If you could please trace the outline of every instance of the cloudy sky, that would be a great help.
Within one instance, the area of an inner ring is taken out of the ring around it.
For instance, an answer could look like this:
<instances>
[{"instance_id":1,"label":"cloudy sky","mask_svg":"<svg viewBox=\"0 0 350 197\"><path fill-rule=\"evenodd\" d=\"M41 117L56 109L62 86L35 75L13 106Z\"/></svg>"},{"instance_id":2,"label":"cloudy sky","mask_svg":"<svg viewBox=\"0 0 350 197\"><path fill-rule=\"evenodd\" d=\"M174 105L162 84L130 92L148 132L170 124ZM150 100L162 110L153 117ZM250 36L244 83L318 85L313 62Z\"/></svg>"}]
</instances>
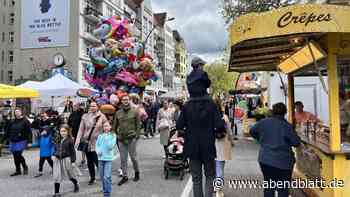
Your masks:
<instances>
[{"instance_id":1,"label":"cloudy sky","mask_svg":"<svg viewBox=\"0 0 350 197\"><path fill-rule=\"evenodd\" d=\"M159 12L167 12L169 17L175 17L175 20L167 23L174 29L177 29L185 40L189 53L199 55L208 61L212 61L220 56L227 43L227 34L223 19L219 13L219 0L152 0L153 11L156 13Z\"/></svg>"}]
</instances>

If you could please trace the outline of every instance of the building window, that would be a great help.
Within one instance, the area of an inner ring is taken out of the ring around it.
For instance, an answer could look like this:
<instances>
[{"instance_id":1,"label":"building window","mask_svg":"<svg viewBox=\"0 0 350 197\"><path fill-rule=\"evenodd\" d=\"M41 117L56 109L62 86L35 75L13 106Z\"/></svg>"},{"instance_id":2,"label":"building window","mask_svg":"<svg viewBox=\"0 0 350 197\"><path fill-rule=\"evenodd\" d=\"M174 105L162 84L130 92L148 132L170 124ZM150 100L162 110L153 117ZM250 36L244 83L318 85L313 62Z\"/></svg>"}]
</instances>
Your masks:
<instances>
[{"instance_id":1,"label":"building window","mask_svg":"<svg viewBox=\"0 0 350 197\"><path fill-rule=\"evenodd\" d=\"M148 27L147 29L148 23L147 17L144 16L143 19L143 25L142 29L143 27L143 31L146 35L148 32Z\"/></svg>"},{"instance_id":2,"label":"building window","mask_svg":"<svg viewBox=\"0 0 350 197\"><path fill-rule=\"evenodd\" d=\"M3 83L4 79L4 72L5 71L1 70L1 80Z\"/></svg>"},{"instance_id":3,"label":"building window","mask_svg":"<svg viewBox=\"0 0 350 197\"><path fill-rule=\"evenodd\" d=\"M9 39L10 43L13 43L14 41L14 32L9 32Z\"/></svg>"},{"instance_id":4,"label":"building window","mask_svg":"<svg viewBox=\"0 0 350 197\"><path fill-rule=\"evenodd\" d=\"M8 81L11 82L13 81L13 71L8 71Z\"/></svg>"},{"instance_id":5,"label":"building window","mask_svg":"<svg viewBox=\"0 0 350 197\"><path fill-rule=\"evenodd\" d=\"M7 5L7 0L5 0L3 2L5 8Z\"/></svg>"},{"instance_id":6,"label":"building window","mask_svg":"<svg viewBox=\"0 0 350 197\"><path fill-rule=\"evenodd\" d=\"M5 59L5 51L2 51L1 56L1 62L4 63Z\"/></svg>"},{"instance_id":7,"label":"building window","mask_svg":"<svg viewBox=\"0 0 350 197\"><path fill-rule=\"evenodd\" d=\"M11 49L9 52L9 64L13 64L14 60L14 53Z\"/></svg>"},{"instance_id":8,"label":"building window","mask_svg":"<svg viewBox=\"0 0 350 197\"><path fill-rule=\"evenodd\" d=\"M112 0L112 1L116 6L120 7L121 5L121 1L119 0Z\"/></svg>"},{"instance_id":9,"label":"building window","mask_svg":"<svg viewBox=\"0 0 350 197\"><path fill-rule=\"evenodd\" d=\"M2 42L5 42L5 32L2 32Z\"/></svg>"},{"instance_id":10,"label":"building window","mask_svg":"<svg viewBox=\"0 0 350 197\"><path fill-rule=\"evenodd\" d=\"M9 22L10 25L14 24L15 18L15 14L14 13L10 13L10 17Z\"/></svg>"},{"instance_id":11,"label":"building window","mask_svg":"<svg viewBox=\"0 0 350 197\"><path fill-rule=\"evenodd\" d=\"M6 16L4 15L2 16L3 24L6 24Z\"/></svg>"},{"instance_id":12,"label":"building window","mask_svg":"<svg viewBox=\"0 0 350 197\"><path fill-rule=\"evenodd\" d=\"M107 7L107 11L106 16L110 17L113 16L113 9L111 7Z\"/></svg>"},{"instance_id":13,"label":"building window","mask_svg":"<svg viewBox=\"0 0 350 197\"><path fill-rule=\"evenodd\" d=\"M93 1L95 0L85 0L84 3L84 4L86 7L97 8L97 4Z\"/></svg>"},{"instance_id":14,"label":"building window","mask_svg":"<svg viewBox=\"0 0 350 197\"><path fill-rule=\"evenodd\" d=\"M15 0L11 0L11 6L13 6L14 8L15 4Z\"/></svg>"},{"instance_id":15,"label":"building window","mask_svg":"<svg viewBox=\"0 0 350 197\"><path fill-rule=\"evenodd\" d=\"M87 46L85 49L85 55L88 56L90 55L90 47Z\"/></svg>"},{"instance_id":16,"label":"building window","mask_svg":"<svg viewBox=\"0 0 350 197\"><path fill-rule=\"evenodd\" d=\"M89 23L85 23L85 32L92 33L94 29L95 29L93 24Z\"/></svg>"}]
</instances>

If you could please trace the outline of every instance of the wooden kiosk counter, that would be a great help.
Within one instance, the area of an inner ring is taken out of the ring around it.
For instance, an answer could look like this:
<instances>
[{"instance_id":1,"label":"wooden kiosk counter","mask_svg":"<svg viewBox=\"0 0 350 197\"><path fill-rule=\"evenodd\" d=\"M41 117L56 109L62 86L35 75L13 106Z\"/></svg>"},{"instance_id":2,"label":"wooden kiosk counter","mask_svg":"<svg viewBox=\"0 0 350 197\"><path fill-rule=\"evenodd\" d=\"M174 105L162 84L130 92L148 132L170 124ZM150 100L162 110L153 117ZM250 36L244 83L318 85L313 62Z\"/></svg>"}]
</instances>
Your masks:
<instances>
[{"instance_id":1,"label":"wooden kiosk counter","mask_svg":"<svg viewBox=\"0 0 350 197\"><path fill-rule=\"evenodd\" d=\"M288 113L289 119L294 125L303 142L302 146L296 149L297 161L294 174L296 178L312 180L320 179L325 180L327 184L334 183L331 187L321 187L304 189L309 196L330 197L350 197L350 91L350 7L346 6L322 5L307 4L287 7L267 12L247 14L238 18L230 27L230 37L231 53L229 71L241 72L262 71L278 71L288 75ZM324 107L329 109L329 122L308 122L296 124L294 116L294 76L318 76L328 97L329 105Z\"/></svg>"}]
</instances>

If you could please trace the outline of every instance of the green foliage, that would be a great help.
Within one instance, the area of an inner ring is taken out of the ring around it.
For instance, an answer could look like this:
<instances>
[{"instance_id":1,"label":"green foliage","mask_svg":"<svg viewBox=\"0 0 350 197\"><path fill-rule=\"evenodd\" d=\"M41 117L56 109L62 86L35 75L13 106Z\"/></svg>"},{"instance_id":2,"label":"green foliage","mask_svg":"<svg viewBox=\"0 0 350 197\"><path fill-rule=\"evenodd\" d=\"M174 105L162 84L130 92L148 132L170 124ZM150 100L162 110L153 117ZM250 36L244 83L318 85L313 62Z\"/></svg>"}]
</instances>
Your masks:
<instances>
[{"instance_id":1,"label":"green foliage","mask_svg":"<svg viewBox=\"0 0 350 197\"><path fill-rule=\"evenodd\" d=\"M220 0L220 13L223 17L225 19L226 25L230 23L238 17L238 16L253 12L262 12L271 10L290 5L297 3L298 3L298 0Z\"/></svg>"},{"instance_id":2,"label":"green foliage","mask_svg":"<svg viewBox=\"0 0 350 197\"><path fill-rule=\"evenodd\" d=\"M211 94L214 95L219 95L220 93L227 92L232 89L234 88L234 84L238 75L237 74L237 73L228 72L228 66L220 61L216 61L215 63L209 64L204 67L204 70L207 72L212 83L210 89Z\"/></svg>"}]
</instances>

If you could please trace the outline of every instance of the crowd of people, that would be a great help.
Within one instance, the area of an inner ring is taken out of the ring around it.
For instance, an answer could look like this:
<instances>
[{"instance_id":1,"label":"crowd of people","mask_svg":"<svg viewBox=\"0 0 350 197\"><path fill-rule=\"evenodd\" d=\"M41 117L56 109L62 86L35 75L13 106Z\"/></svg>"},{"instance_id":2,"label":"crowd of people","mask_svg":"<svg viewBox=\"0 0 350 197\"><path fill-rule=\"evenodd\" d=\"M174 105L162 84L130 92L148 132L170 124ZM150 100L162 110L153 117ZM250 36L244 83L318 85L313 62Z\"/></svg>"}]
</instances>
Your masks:
<instances>
[{"instance_id":1,"label":"crowd of people","mask_svg":"<svg viewBox=\"0 0 350 197\"><path fill-rule=\"evenodd\" d=\"M159 142L164 151L164 158L167 159L169 152L182 153L189 164L189 170L192 176L194 197L212 197L214 192L219 196L223 196L223 190L218 188L214 191L213 182L216 177L223 180L226 161L231 161L233 140L238 131L234 124L234 110L229 102L223 102L219 97L211 98L207 92L211 82L207 74L203 69L205 62L196 56L192 61L193 70L186 80L190 97L186 102L179 100L172 102L168 100L159 101L147 96L143 100L137 95L124 95L114 100L113 104L117 111L111 117L102 113L97 102L92 99L89 103L89 107L86 111L79 103L71 105L71 114L67 120L63 120L56 112L51 110L44 112L31 122L25 117L21 109L15 109L15 118L7 122L5 128L5 138L9 143L9 148L13 155L15 167L15 172L10 176L28 175L28 168L23 153L33 133L33 141L38 138L37 143L40 148L40 158L38 166L38 172L35 177L43 176L43 168L46 160L52 169L54 184L54 196L60 196L60 189L61 183L66 177L74 184L74 192L79 192L79 167L87 163L90 178L89 185L96 184L96 168L99 169L104 197L112 196L112 162L117 158L118 150L120 155L120 176L119 187L129 181L128 168L128 157L130 156L134 172L133 181L138 182L140 178L141 169L137 156L137 145L140 138L153 138L157 132L161 138ZM295 161L291 147L300 145L300 139L293 131L293 127L284 118L287 109L283 103L273 105L272 114L258 122L251 130L251 134L261 145L259 156L259 161L265 180L290 180L292 171ZM265 189L265 197L274 196L274 190ZM80 165L77 165L77 151L81 152L82 158ZM280 196L288 196L288 190L278 190ZM205 175L205 187L203 188L203 175ZM261 110L266 113L266 109Z\"/></svg>"}]
</instances>

